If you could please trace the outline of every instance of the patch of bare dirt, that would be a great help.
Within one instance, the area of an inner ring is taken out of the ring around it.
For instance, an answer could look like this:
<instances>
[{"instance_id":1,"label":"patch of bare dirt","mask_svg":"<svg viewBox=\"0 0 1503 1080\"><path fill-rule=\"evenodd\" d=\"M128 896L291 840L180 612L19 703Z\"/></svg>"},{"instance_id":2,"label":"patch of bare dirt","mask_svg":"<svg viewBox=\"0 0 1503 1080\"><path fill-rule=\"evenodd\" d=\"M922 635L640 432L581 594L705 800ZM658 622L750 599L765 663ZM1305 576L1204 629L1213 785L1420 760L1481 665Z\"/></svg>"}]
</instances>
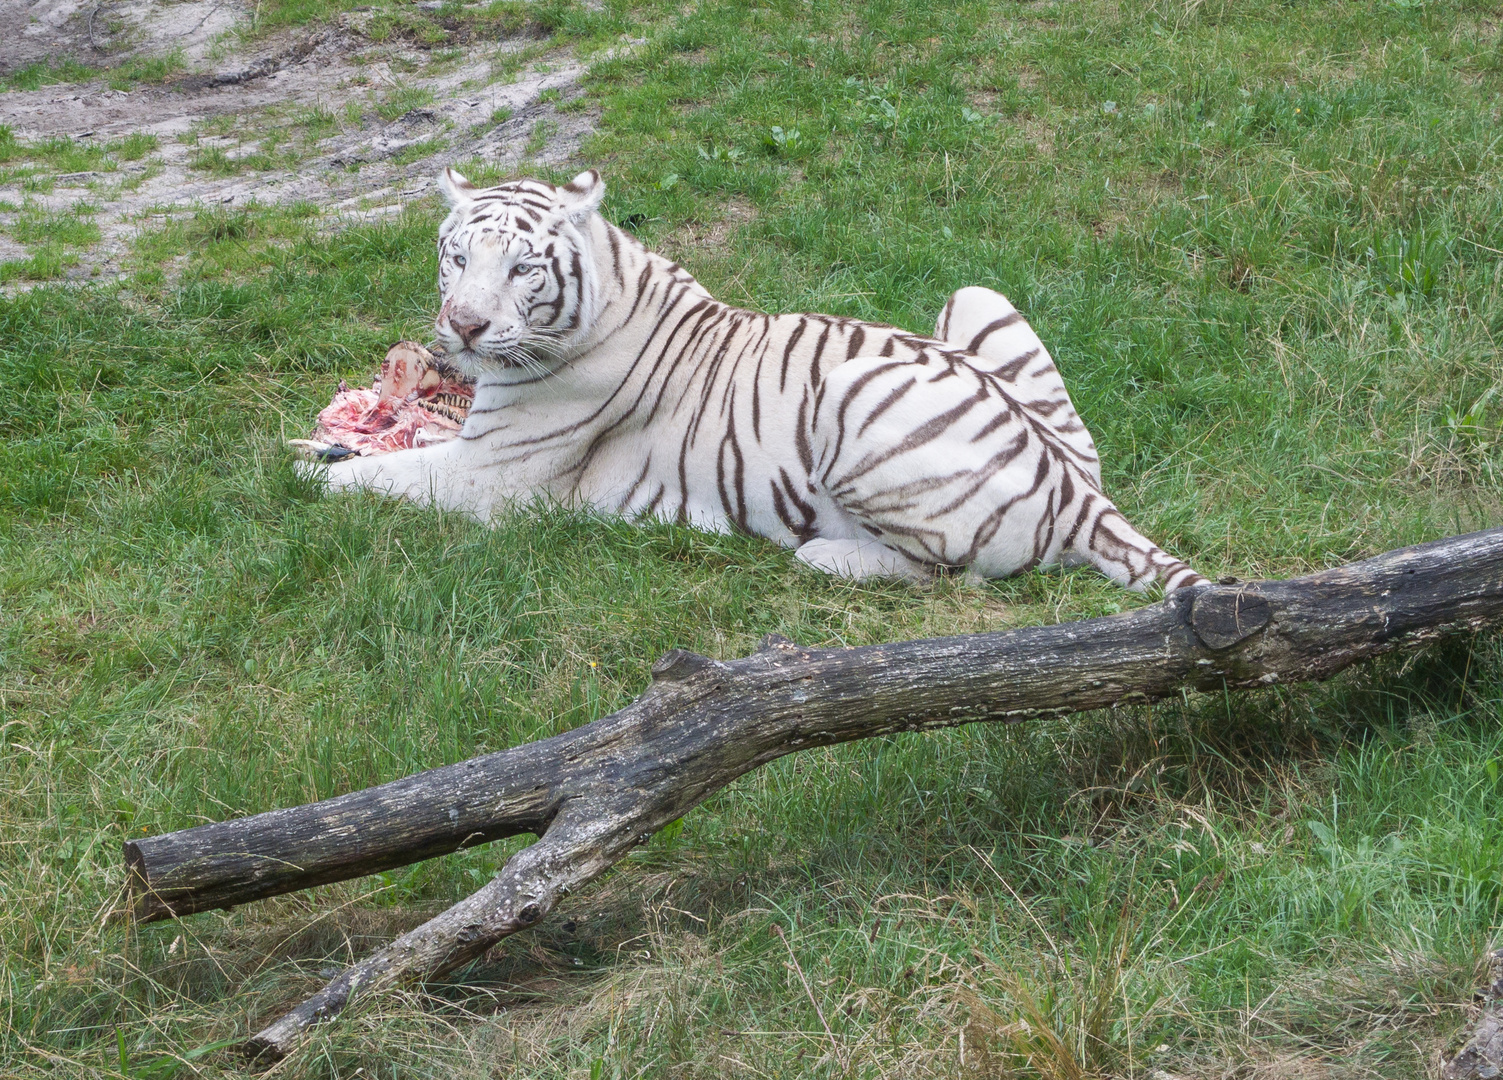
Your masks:
<instances>
[{"instance_id":1,"label":"patch of bare dirt","mask_svg":"<svg viewBox=\"0 0 1503 1080\"><path fill-rule=\"evenodd\" d=\"M733 232L755 220L757 213L755 207L740 200L733 199L724 207L724 215L711 222L692 221L660 241L660 247L675 258L702 250L718 250L724 247Z\"/></svg>"},{"instance_id":2,"label":"patch of bare dirt","mask_svg":"<svg viewBox=\"0 0 1503 1080\"><path fill-rule=\"evenodd\" d=\"M0 42L0 75L6 75L34 63L56 63L67 58L90 66L137 55L167 55L177 51L188 64L207 58L216 44L250 15L245 0L177 0L168 4L158 0L0 0L0 27L7 28L4 40Z\"/></svg>"},{"instance_id":3,"label":"patch of bare dirt","mask_svg":"<svg viewBox=\"0 0 1503 1080\"><path fill-rule=\"evenodd\" d=\"M0 170L0 262L24 257L25 249L5 233L25 216L91 214L102 235L63 272L70 279L96 279L126 270L130 243L138 231L173 215L250 204L312 203L336 221L394 215L410 200L428 196L443 165L478 160L489 170L508 172L523 163L554 164L572 157L593 125L593 112L577 107L582 64L566 51L545 52L526 34L432 51L402 43L374 43L362 32L369 15L351 14L334 27L292 35L207 60L168 84L114 90L104 80L0 93L0 119L24 145L65 135L81 146L115 145L132 134L156 137L156 149L135 161L113 159L98 172L49 173L44 167ZM32 43L0 42L0 71L20 66ZM173 5L151 0L144 8L198 10L198 0ZM73 0L47 0L55 22ZM155 9L132 25L155 26L165 16Z\"/></svg>"},{"instance_id":4,"label":"patch of bare dirt","mask_svg":"<svg viewBox=\"0 0 1503 1080\"><path fill-rule=\"evenodd\" d=\"M1005 125L1015 130L1041 159L1052 159L1055 155L1055 125L1030 113L1023 112L1005 120Z\"/></svg>"}]
</instances>

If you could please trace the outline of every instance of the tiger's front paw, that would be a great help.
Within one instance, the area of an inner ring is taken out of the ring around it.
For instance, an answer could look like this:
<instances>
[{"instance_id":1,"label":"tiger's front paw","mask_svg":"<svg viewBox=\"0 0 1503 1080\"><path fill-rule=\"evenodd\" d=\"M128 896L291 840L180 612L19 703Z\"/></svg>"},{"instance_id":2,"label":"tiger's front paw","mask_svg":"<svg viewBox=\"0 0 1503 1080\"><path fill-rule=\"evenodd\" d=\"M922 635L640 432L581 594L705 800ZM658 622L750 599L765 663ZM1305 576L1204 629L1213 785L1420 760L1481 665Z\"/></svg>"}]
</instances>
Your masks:
<instances>
[{"instance_id":1,"label":"tiger's front paw","mask_svg":"<svg viewBox=\"0 0 1503 1080\"><path fill-rule=\"evenodd\" d=\"M342 445L327 443L312 439L290 439L285 443L299 460L322 463L330 463L340 461L350 457L358 456L358 451Z\"/></svg>"},{"instance_id":2,"label":"tiger's front paw","mask_svg":"<svg viewBox=\"0 0 1503 1080\"><path fill-rule=\"evenodd\" d=\"M301 478L321 482L329 492L375 488L380 489L381 470L375 459L362 456L355 452L340 454L321 455L299 449L298 456L294 463L294 470ZM346 450L342 446L336 450Z\"/></svg>"},{"instance_id":3,"label":"tiger's front paw","mask_svg":"<svg viewBox=\"0 0 1503 1080\"><path fill-rule=\"evenodd\" d=\"M303 479L323 482L331 491L359 486L362 482L357 473L358 464L362 459L358 452L345 447L316 440L287 440L287 444L294 454L293 468L296 475Z\"/></svg>"},{"instance_id":4,"label":"tiger's front paw","mask_svg":"<svg viewBox=\"0 0 1503 1080\"><path fill-rule=\"evenodd\" d=\"M390 479L382 485L382 473L377 458L365 457L357 455L326 463L320 467L329 492L363 489L372 489L384 491L394 486Z\"/></svg>"}]
</instances>

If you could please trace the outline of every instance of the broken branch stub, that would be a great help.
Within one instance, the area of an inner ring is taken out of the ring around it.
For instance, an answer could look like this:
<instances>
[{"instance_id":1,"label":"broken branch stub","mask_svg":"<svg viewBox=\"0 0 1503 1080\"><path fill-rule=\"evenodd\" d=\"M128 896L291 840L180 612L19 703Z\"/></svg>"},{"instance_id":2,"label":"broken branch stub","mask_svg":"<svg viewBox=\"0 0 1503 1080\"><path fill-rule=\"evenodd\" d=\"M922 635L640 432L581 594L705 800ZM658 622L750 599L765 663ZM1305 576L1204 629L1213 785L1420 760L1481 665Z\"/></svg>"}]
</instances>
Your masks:
<instances>
[{"instance_id":1,"label":"broken branch stub","mask_svg":"<svg viewBox=\"0 0 1503 1080\"><path fill-rule=\"evenodd\" d=\"M1494 1080L1503 1075L1503 949L1490 951L1485 958L1486 982L1476 995L1480 1010L1463 1046L1446 1064L1441 1075L1443 1080Z\"/></svg>"},{"instance_id":2,"label":"broken branch stub","mask_svg":"<svg viewBox=\"0 0 1503 1080\"><path fill-rule=\"evenodd\" d=\"M251 1053L273 1058L285 1055L308 1025L335 1015L355 994L451 970L546 915L563 895L597 877L635 845L747 771L792 752L885 734L1094 709L1160 698L1188 689L1208 691L1323 679L1368 656L1503 620L1503 529L1390 552L1372 560L1295 579L1186 589L1167 602L1124 614L1046 627L845 649L807 650L774 636L750 657L722 662L675 649L654 665L652 686L624 709L575 731L322 802L131 842L125 847L136 911L143 920L185 914L351 877L522 832L541 832L540 841L512 857L495 879L472 897L351 968L248 1044Z\"/></svg>"}]
</instances>

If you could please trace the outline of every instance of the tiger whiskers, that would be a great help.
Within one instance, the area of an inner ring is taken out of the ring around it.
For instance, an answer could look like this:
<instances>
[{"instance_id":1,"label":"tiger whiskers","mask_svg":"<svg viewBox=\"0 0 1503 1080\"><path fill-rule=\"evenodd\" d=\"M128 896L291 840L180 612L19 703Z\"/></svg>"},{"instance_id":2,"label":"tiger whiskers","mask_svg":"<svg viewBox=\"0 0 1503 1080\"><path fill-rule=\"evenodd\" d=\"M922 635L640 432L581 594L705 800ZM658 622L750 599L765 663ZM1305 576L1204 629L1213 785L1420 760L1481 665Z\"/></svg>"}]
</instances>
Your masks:
<instances>
[{"instance_id":1,"label":"tiger whiskers","mask_svg":"<svg viewBox=\"0 0 1503 1080\"><path fill-rule=\"evenodd\" d=\"M528 327L521 338L496 357L507 366L521 369L541 379L554 375L560 362L567 358L567 348L564 333L549 327Z\"/></svg>"}]
</instances>

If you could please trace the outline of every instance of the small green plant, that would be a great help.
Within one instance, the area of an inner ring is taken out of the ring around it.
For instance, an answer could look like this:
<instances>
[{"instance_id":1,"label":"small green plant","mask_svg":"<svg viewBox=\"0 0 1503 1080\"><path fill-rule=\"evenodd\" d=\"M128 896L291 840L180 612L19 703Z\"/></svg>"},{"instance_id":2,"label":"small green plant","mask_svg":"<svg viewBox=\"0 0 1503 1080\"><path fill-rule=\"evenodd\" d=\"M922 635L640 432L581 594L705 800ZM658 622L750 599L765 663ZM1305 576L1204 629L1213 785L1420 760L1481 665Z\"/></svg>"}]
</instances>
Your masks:
<instances>
[{"instance_id":1,"label":"small green plant","mask_svg":"<svg viewBox=\"0 0 1503 1080\"><path fill-rule=\"evenodd\" d=\"M185 70L186 66L181 49L177 49L164 56L134 58L108 72L107 83L113 89L127 91L139 84L160 84Z\"/></svg>"},{"instance_id":2,"label":"small green plant","mask_svg":"<svg viewBox=\"0 0 1503 1080\"><path fill-rule=\"evenodd\" d=\"M655 834L653 842L656 846L665 851L671 851L678 846L678 842L684 831L684 820L681 816L664 826Z\"/></svg>"},{"instance_id":3,"label":"small green plant","mask_svg":"<svg viewBox=\"0 0 1503 1080\"><path fill-rule=\"evenodd\" d=\"M109 172L119 167L105 145L59 136L32 141L21 141L6 129L4 138L0 138L0 165L16 162L26 162L45 167L48 171L62 174L93 171Z\"/></svg>"},{"instance_id":4,"label":"small green plant","mask_svg":"<svg viewBox=\"0 0 1503 1080\"><path fill-rule=\"evenodd\" d=\"M257 234L257 221L250 211L242 209L237 211L201 211L195 215L188 231L188 238L194 241L214 243L249 240Z\"/></svg>"},{"instance_id":5,"label":"small green plant","mask_svg":"<svg viewBox=\"0 0 1503 1080\"><path fill-rule=\"evenodd\" d=\"M434 137L413 142L403 149L392 158L393 163L400 166L408 165L439 152L447 145L447 140L440 137Z\"/></svg>"},{"instance_id":6,"label":"small green plant","mask_svg":"<svg viewBox=\"0 0 1503 1080\"><path fill-rule=\"evenodd\" d=\"M744 158L745 154L740 147L726 147L713 144L707 146L696 146L697 155L701 160L714 163L737 164Z\"/></svg>"},{"instance_id":7,"label":"small green plant","mask_svg":"<svg viewBox=\"0 0 1503 1080\"><path fill-rule=\"evenodd\" d=\"M213 1042L176 1053L158 1053L142 1058L128 1050L124 1031L118 1026L115 1030L115 1049L119 1075L129 1080L172 1080L186 1065L192 1068L192 1063L212 1053L238 1044L238 1040L232 1039Z\"/></svg>"},{"instance_id":8,"label":"small green plant","mask_svg":"<svg viewBox=\"0 0 1503 1080\"><path fill-rule=\"evenodd\" d=\"M0 86L7 90L33 91L50 84L84 82L97 76L97 71L68 57L60 61L38 62L24 66L0 81Z\"/></svg>"},{"instance_id":9,"label":"small green plant","mask_svg":"<svg viewBox=\"0 0 1503 1080\"><path fill-rule=\"evenodd\" d=\"M420 46L434 47L447 44L451 38L450 32L441 24L423 15L407 11L392 11L379 14L372 18L366 28L366 34L373 42L382 43L398 40L408 41Z\"/></svg>"},{"instance_id":10,"label":"small green plant","mask_svg":"<svg viewBox=\"0 0 1503 1080\"><path fill-rule=\"evenodd\" d=\"M300 112L295 121L296 125L302 129L306 138L313 141L320 139L334 131L340 123L334 113L320 107L311 107Z\"/></svg>"},{"instance_id":11,"label":"small green plant","mask_svg":"<svg viewBox=\"0 0 1503 1080\"><path fill-rule=\"evenodd\" d=\"M1487 419L1491 402L1499 388L1495 385L1483 393L1464 411L1447 404L1445 426L1449 433L1464 446L1475 449L1487 447L1498 440L1499 432L1497 426L1488 424Z\"/></svg>"},{"instance_id":12,"label":"small green plant","mask_svg":"<svg viewBox=\"0 0 1503 1080\"><path fill-rule=\"evenodd\" d=\"M496 109L491 113L490 122L494 125L499 125L511 119L515 111L508 107L501 107Z\"/></svg>"},{"instance_id":13,"label":"small green plant","mask_svg":"<svg viewBox=\"0 0 1503 1080\"><path fill-rule=\"evenodd\" d=\"M20 243L28 246L41 245L53 245L71 248L86 247L95 243L100 239L100 229L95 223L67 213L46 214L38 213L24 214L9 226L9 233Z\"/></svg>"},{"instance_id":14,"label":"small green plant","mask_svg":"<svg viewBox=\"0 0 1503 1080\"><path fill-rule=\"evenodd\" d=\"M146 182L162 174L165 170L165 166L159 158L148 162L141 171L122 177L117 184L118 190L124 192L137 190Z\"/></svg>"},{"instance_id":15,"label":"small green plant","mask_svg":"<svg viewBox=\"0 0 1503 1080\"><path fill-rule=\"evenodd\" d=\"M454 163L458 171L479 187L489 187L502 182L508 178L508 171L493 160L472 158L466 161Z\"/></svg>"},{"instance_id":16,"label":"small green plant","mask_svg":"<svg viewBox=\"0 0 1503 1080\"><path fill-rule=\"evenodd\" d=\"M1133 951L1136 923L1120 915L1108 939L1082 942L1083 948L1075 955L1055 951L1046 977L988 966L990 987L1006 1005L1006 1015L978 996L967 993L977 1030L1019 1071L1003 1075L1035 1075L1046 1080L1078 1080L1123 1074L1123 1064L1131 1060L1124 1035L1135 1026L1146 1026L1158 1003L1153 998L1135 1008L1125 985L1137 960Z\"/></svg>"},{"instance_id":17,"label":"small green plant","mask_svg":"<svg viewBox=\"0 0 1503 1080\"><path fill-rule=\"evenodd\" d=\"M861 98L863 109L863 119L866 126L889 138L895 137L899 130L901 119L901 97L896 103L890 99L894 96L890 88L884 87L879 90L866 93ZM853 78L847 80L847 87L853 89L859 87L859 81Z\"/></svg>"},{"instance_id":18,"label":"small green plant","mask_svg":"<svg viewBox=\"0 0 1503 1080\"><path fill-rule=\"evenodd\" d=\"M525 156L533 156L542 152L548 141L558 130L558 124L552 121L544 119L538 121L534 124L527 144L523 152Z\"/></svg>"},{"instance_id":19,"label":"small green plant","mask_svg":"<svg viewBox=\"0 0 1503 1080\"><path fill-rule=\"evenodd\" d=\"M17 281L47 281L59 278L68 267L79 261L77 256L49 248L32 254L27 258L0 263L0 284L7 284Z\"/></svg>"},{"instance_id":20,"label":"small green plant","mask_svg":"<svg viewBox=\"0 0 1503 1080\"><path fill-rule=\"evenodd\" d=\"M157 150L159 145L159 140L155 134L136 132L129 135L111 148L113 154L120 159L126 161L136 161Z\"/></svg>"},{"instance_id":21,"label":"small green plant","mask_svg":"<svg viewBox=\"0 0 1503 1080\"><path fill-rule=\"evenodd\" d=\"M435 96L431 89L417 87L405 87L394 91L382 98L376 107L377 114L384 120L393 121L416 109L423 108L433 103Z\"/></svg>"},{"instance_id":22,"label":"small green plant","mask_svg":"<svg viewBox=\"0 0 1503 1080\"><path fill-rule=\"evenodd\" d=\"M13 239L31 249L27 258L7 262L0 269L0 281L30 280L43 281L58 278L67 268L77 265L80 260L79 251L88 248L99 241L101 234L99 226L90 219L97 211L97 206L80 202L66 212L47 212L35 203L27 203L18 209L17 216L6 228Z\"/></svg>"},{"instance_id":23,"label":"small green plant","mask_svg":"<svg viewBox=\"0 0 1503 1080\"><path fill-rule=\"evenodd\" d=\"M1420 230L1413 234L1393 232L1376 236L1366 254L1376 280L1391 296L1405 295L1425 299L1435 293L1452 258L1451 245L1435 235Z\"/></svg>"},{"instance_id":24,"label":"small green plant","mask_svg":"<svg viewBox=\"0 0 1503 1080\"><path fill-rule=\"evenodd\" d=\"M562 100L562 91L557 88L550 88L543 91L539 94L537 99L540 104L555 104Z\"/></svg>"},{"instance_id":25,"label":"small green plant","mask_svg":"<svg viewBox=\"0 0 1503 1080\"><path fill-rule=\"evenodd\" d=\"M224 148L216 146L208 147L201 146L190 156L188 164L191 169L208 172L214 175L223 176L237 175L246 170L247 163L244 157L231 157Z\"/></svg>"},{"instance_id":26,"label":"small green plant","mask_svg":"<svg viewBox=\"0 0 1503 1080\"><path fill-rule=\"evenodd\" d=\"M806 142L798 129L787 129L774 125L763 137L763 145L771 153L781 156L795 156L805 149Z\"/></svg>"}]
</instances>

